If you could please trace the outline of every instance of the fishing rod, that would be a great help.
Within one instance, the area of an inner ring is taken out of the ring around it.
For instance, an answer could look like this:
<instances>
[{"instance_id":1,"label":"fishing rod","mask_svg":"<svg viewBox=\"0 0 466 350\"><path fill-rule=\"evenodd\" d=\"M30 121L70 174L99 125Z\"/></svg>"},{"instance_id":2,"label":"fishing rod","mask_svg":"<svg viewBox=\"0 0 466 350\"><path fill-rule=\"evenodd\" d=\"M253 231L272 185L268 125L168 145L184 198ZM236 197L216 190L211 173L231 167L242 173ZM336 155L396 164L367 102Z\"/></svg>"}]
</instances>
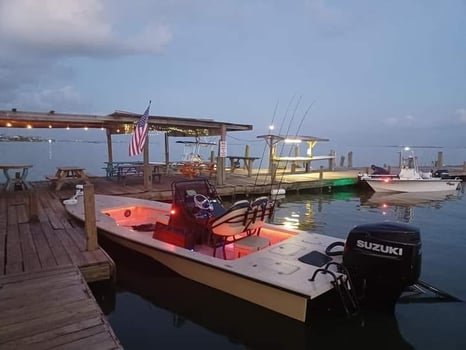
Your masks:
<instances>
[{"instance_id":1,"label":"fishing rod","mask_svg":"<svg viewBox=\"0 0 466 350\"><path fill-rule=\"evenodd\" d=\"M284 117L282 120L280 127L278 131L278 134L280 134L283 127L284 122L286 119L289 111L291 107L292 103L296 96L292 96L286 108ZM274 124L275 119L279 104L279 101L277 100L272 118L271 124L269 126L269 135L271 132L271 128ZM261 161L259 165L259 169L261 169L263 158L264 160L265 152L267 147L267 143L265 143L263 150L263 155L262 153ZM256 178L254 184L254 189L256 186L258 181L259 175L259 171L256 175ZM267 172L264 179L264 183L266 182L268 177L269 173ZM268 146L273 147L272 143ZM269 159L269 163L273 160ZM272 183L271 186L272 188Z\"/></svg>"},{"instance_id":2,"label":"fishing rod","mask_svg":"<svg viewBox=\"0 0 466 350\"><path fill-rule=\"evenodd\" d=\"M297 137L300 130L304 121L312 107L315 104L316 100L314 100L309 106L306 110L302 117L295 134L294 136ZM283 171L281 175L280 179L278 183L278 188L279 190L285 175L285 171ZM285 162L285 170L287 166L289 161L288 158ZM288 155L288 157L291 156L292 148L290 148ZM275 197L276 199L279 193L277 189L276 195L275 193ZM283 144L282 151L284 147L284 145ZM273 186L273 183L271 183L271 186ZM285 136L288 137L288 134Z\"/></svg>"},{"instance_id":3,"label":"fishing rod","mask_svg":"<svg viewBox=\"0 0 466 350\"><path fill-rule=\"evenodd\" d=\"M282 122L278 131L278 135L282 134L282 130L285 120L287 119L288 113L290 109L295 96L293 96L288 104L287 109L286 108L284 119L283 117ZM288 128L286 134L288 134L293 121L296 114L297 109L301 101L302 96L299 96L299 97L297 101L290 121L288 124ZM272 196L272 191L273 189L276 170L272 166L270 169L271 173L270 192ZM284 145L282 145L282 146L279 153L279 158L282 154L284 149ZM273 138L271 138L269 147L273 147ZM272 163L274 161L271 159L269 159L269 163Z\"/></svg>"},{"instance_id":4,"label":"fishing rod","mask_svg":"<svg viewBox=\"0 0 466 350\"><path fill-rule=\"evenodd\" d=\"M287 132L286 130L285 136L288 137L289 131L293 122L294 118L296 114L296 112L301 101L302 96L299 97L294 110L289 124L288 125ZM284 145L283 143L280 151L279 156L283 156L282 155L284 149ZM281 131L281 129L279 133L278 135L280 135Z\"/></svg>"},{"instance_id":5,"label":"fishing rod","mask_svg":"<svg viewBox=\"0 0 466 350\"><path fill-rule=\"evenodd\" d=\"M265 154L267 146L267 143L265 143L259 165L259 170L256 174L256 177L254 182L253 191L256 188L259 176L260 170L262 168L262 164ZM278 109L279 104L279 100L277 100L274 110L271 123L269 126L269 133L271 130L271 125L272 127L276 116L276 113ZM264 183L267 179L268 173L266 173L266 175L264 179Z\"/></svg>"}]
</instances>

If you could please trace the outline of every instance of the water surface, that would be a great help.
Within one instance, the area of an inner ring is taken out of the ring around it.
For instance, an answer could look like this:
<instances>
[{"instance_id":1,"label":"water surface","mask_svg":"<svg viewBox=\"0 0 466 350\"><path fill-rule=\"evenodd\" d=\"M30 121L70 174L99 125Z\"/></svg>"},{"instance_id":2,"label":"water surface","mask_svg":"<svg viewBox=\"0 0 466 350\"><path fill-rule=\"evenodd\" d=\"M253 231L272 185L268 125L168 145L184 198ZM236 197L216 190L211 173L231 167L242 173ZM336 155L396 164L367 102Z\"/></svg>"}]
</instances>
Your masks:
<instances>
[{"instance_id":1,"label":"water surface","mask_svg":"<svg viewBox=\"0 0 466 350\"><path fill-rule=\"evenodd\" d=\"M368 312L355 318L315 319L309 327L196 283L174 275L149 259L133 253L107 242L102 242L116 260L118 268L118 288L116 294L95 294L108 304L108 319L125 349L180 349L185 348L254 349L329 349L346 347L364 349L466 349L466 333L463 328L466 317L466 304L462 302L446 302L397 304L394 316ZM281 202L274 216L274 223L297 227L301 229L344 238L355 225L389 220L412 224L420 228L423 246L423 262L421 279L461 299L466 301L466 231L465 200L462 192L445 198L421 199L392 199L393 204L387 199L373 198L370 192L349 190L314 194L287 195Z\"/></svg>"}]
</instances>

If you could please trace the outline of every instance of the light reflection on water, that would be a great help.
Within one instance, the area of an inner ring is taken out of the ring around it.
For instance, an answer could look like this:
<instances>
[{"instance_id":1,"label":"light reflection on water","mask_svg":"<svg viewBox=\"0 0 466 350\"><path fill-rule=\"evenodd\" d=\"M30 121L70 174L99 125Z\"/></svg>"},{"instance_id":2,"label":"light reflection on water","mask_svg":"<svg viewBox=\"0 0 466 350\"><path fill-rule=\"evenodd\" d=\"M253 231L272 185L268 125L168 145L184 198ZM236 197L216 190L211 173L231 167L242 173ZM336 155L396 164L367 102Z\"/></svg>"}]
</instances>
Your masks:
<instances>
[{"instance_id":1,"label":"light reflection on water","mask_svg":"<svg viewBox=\"0 0 466 350\"><path fill-rule=\"evenodd\" d=\"M398 305L394 316L376 315L364 315L363 320L318 320L309 328L297 323L257 309L253 306L182 278L160 272L154 265L133 257L125 250L122 254L114 246L110 250L118 265L119 290L114 308L109 314L110 323L126 349L206 347L229 349L320 349L336 348L349 345L360 348L397 349L455 349L466 348L466 336L461 326L466 316L465 303L409 304ZM281 202L275 213L274 223L297 226L301 229L344 238L355 225L389 220L408 223L420 227L423 247L423 263L421 279L466 301L466 281L456 276L466 276L466 234L464 230L466 222L464 197L462 192L444 199L399 202L386 200L375 201L371 193L349 190L335 193L287 195Z\"/></svg>"}]
</instances>

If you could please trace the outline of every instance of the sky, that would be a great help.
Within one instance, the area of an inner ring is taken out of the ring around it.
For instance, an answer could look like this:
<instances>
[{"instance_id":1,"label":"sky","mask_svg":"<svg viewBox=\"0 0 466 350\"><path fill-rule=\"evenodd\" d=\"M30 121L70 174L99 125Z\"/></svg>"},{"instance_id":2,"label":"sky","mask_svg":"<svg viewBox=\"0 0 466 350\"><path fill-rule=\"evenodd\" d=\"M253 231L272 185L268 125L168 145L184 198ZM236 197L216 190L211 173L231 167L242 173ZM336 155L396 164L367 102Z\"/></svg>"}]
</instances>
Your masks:
<instances>
[{"instance_id":1,"label":"sky","mask_svg":"<svg viewBox=\"0 0 466 350\"><path fill-rule=\"evenodd\" d=\"M142 114L150 99L152 115L184 116L253 125L255 134L268 133L268 126L274 123L276 132L285 135L304 135L330 138L332 147L396 145L428 145L466 149L466 2L462 0L351 0L164 0L0 0L0 109L105 114L121 109Z\"/></svg>"}]
</instances>

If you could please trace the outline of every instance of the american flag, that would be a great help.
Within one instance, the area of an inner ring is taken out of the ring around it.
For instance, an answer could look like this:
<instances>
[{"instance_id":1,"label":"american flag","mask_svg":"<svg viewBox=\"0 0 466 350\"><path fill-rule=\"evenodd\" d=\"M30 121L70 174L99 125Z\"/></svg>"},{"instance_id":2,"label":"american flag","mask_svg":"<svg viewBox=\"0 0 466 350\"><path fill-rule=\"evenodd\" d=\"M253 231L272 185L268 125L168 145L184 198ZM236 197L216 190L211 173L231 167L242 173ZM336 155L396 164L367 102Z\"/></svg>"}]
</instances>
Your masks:
<instances>
[{"instance_id":1,"label":"american flag","mask_svg":"<svg viewBox=\"0 0 466 350\"><path fill-rule=\"evenodd\" d=\"M149 111L151 103L150 101L149 104L144 113L136 124L129 148L129 155L134 156L139 154L142 152L147 136Z\"/></svg>"}]
</instances>

